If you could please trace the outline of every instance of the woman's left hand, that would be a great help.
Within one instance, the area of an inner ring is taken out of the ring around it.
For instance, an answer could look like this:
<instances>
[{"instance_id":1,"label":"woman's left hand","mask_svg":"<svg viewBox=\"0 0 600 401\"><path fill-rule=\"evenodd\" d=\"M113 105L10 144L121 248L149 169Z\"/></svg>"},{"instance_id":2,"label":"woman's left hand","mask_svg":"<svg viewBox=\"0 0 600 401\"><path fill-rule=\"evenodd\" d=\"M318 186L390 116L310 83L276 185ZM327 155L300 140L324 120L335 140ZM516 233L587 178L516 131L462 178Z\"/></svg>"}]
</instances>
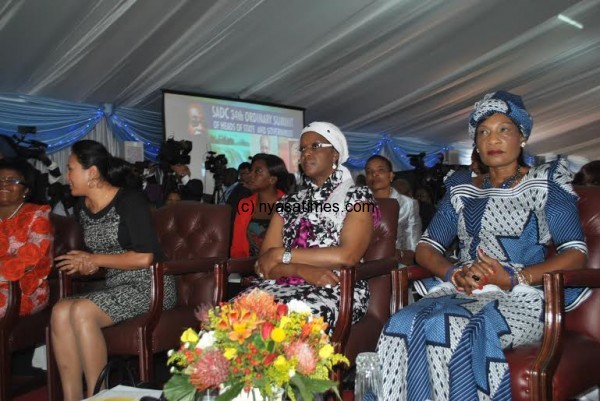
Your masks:
<instances>
[{"instance_id":1,"label":"woman's left hand","mask_svg":"<svg viewBox=\"0 0 600 401\"><path fill-rule=\"evenodd\" d=\"M477 252L479 260L471 265L470 272L467 276L467 280L475 287L482 288L483 285L490 284L496 285L505 290L510 290L510 276L508 272L506 272L499 261L487 255L479 248Z\"/></svg>"},{"instance_id":2,"label":"woman's left hand","mask_svg":"<svg viewBox=\"0 0 600 401\"><path fill-rule=\"evenodd\" d=\"M87 252L76 250L72 250L66 254L56 257L54 261L57 261L57 267L60 271L64 271L66 274L71 275L77 273L84 275L90 275L95 273L99 270L99 266L94 263L92 258L93 254Z\"/></svg>"}]
</instances>

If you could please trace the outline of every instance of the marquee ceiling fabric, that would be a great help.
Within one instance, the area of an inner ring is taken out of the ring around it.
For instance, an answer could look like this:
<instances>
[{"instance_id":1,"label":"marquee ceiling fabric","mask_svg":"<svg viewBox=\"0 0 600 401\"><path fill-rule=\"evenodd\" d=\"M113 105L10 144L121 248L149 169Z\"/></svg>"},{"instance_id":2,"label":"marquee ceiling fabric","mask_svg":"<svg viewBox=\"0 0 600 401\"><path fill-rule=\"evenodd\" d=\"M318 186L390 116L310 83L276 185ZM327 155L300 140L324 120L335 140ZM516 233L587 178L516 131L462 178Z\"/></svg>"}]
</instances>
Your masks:
<instances>
[{"instance_id":1,"label":"marquee ceiling fabric","mask_svg":"<svg viewBox=\"0 0 600 401\"><path fill-rule=\"evenodd\" d=\"M535 123L528 150L533 154L567 154L600 160L600 0L455 0L451 1L311 0L7 0L0 2L0 92L14 92L93 104L109 103L160 112L162 88L305 107L307 121L329 119L348 131L395 137L414 137L444 145L467 140L467 118L473 104L486 92L504 88L522 95ZM584 25L582 30L556 18L561 13Z\"/></svg>"}]
</instances>

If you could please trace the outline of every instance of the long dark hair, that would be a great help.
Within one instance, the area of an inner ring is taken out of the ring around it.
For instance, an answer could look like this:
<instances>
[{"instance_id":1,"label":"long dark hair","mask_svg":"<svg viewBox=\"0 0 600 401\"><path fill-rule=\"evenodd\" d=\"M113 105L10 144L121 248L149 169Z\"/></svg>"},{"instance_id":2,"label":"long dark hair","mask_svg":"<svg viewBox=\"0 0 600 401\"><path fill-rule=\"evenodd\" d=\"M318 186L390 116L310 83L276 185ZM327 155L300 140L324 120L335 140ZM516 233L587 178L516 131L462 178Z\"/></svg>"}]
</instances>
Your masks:
<instances>
[{"instance_id":1,"label":"long dark hair","mask_svg":"<svg viewBox=\"0 0 600 401\"><path fill-rule=\"evenodd\" d=\"M277 181L275 185L277 189L287 193L289 187L288 176L288 172L284 162L281 158L275 155L262 153L259 153L252 157L252 164L256 161L260 160L264 161L268 169L270 176L273 176L277 178Z\"/></svg>"},{"instance_id":2,"label":"long dark hair","mask_svg":"<svg viewBox=\"0 0 600 401\"><path fill-rule=\"evenodd\" d=\"M137 189L141 189L141 181L139 177L136 173L132 164L120 158L113 157L101 143L93 140L82 140L74 143L71 148L71 152L77 159L84 169L88 169L93 166L96 166L101 177L112 185L118 187L125 187Z\"/></svg>"}]
</instances>

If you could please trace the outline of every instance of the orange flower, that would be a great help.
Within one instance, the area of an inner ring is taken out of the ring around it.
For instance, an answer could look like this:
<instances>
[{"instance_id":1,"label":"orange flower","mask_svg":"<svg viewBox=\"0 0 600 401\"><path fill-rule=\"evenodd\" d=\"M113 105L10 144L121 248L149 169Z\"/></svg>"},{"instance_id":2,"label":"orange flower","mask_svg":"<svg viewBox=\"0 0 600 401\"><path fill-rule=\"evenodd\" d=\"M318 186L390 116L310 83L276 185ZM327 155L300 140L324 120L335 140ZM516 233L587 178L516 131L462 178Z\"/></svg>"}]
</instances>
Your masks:
<instances>
[{"instance_id":1,"label":"orange flower","mask_svg":"<svg viewBox=\"0 0 600 401\"><path fill-rule=\"evenodd\" d=\"M236 299L234 304L236 308L244 309L256 313L261 319L268 320L272 320L276 317L278 304L274 302L274 296L264 291L257 290L253 290Z\"/></svg>"},{"instance_id":2,"label":"orange flower","mask_svg":"<svg viewBox=\"0 0 600 401\"><path fill-rule=\"evenodd\" d=\"M252 333L252 328L245 323L233 323L233 331L228 334L229 339L233 341L238 341L241 345Z\"/></svg>"}]
</instances>

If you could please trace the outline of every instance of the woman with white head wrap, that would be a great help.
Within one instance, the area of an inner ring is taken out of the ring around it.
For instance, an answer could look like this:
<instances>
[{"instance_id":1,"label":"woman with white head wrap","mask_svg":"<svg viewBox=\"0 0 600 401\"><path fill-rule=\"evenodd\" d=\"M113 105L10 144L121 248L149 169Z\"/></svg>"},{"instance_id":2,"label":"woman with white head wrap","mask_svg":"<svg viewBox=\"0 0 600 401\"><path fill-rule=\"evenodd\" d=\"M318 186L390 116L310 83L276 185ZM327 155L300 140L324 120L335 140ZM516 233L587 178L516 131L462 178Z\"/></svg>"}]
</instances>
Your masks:
<instances>
[{"instance_id":1,"label":"woman with white head wrap","mask_svg":"<svg viewBox=\"0 0 600 401\"><path fill-rule=\"evenodd\" d=\"M276 298L285 302L294 299L301 299L308 303L314 313L323 316L332 328L337 320L340 293L339 280L336 270L344 266L350 266L359 262L368 247L373 229L379 222L379 210L368 187L355 187L349 171L340 164L348 160L348 149L345 137L336 125L325 122L313 122L303 129L300 144L300 161L304 175L305 187L296 193L283 197L276 205L276 212L272 218L264 240L256 266L256 273L264 280L257 283L258 287L272 293ZM353 322L357 321L366 313L369 295L366 282L359 282L356 286L354 297Z\"/></svg>"}]
</instances>

